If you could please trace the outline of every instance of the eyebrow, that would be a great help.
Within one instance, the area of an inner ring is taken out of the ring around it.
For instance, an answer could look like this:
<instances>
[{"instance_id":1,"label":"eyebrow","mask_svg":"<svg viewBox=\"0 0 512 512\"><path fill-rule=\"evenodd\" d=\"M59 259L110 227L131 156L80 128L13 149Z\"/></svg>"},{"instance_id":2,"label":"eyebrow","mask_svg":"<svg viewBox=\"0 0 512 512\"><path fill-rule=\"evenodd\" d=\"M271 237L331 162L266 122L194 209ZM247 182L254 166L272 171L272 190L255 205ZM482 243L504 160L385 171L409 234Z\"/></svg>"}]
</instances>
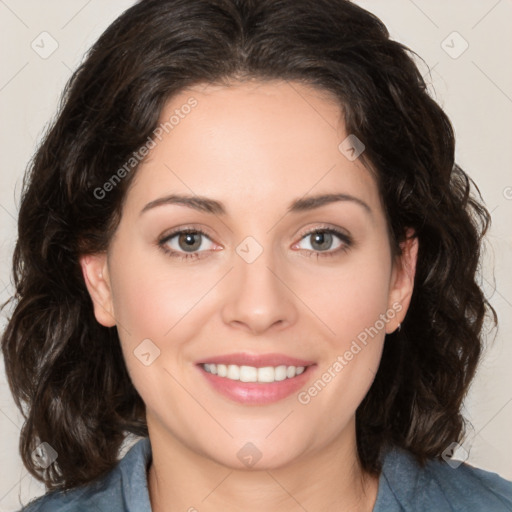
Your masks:
<instances>
[{"instance_id":1,"label":"eyebrow","mask_svg":"<svg viewBox=\"0 0 512 512\"><path fill-rule=\"evenodd\" d=\"M145 205L140 214L159 206L166 205L180 205L188 207L198 211L216 215L225 216L227 211L221 202L203 196L191 195L172 194L154 200ZM325 194L304 198L300 198L293 201L288 208L287 213L296 213L313 210L322 206L336 202L352 202L362 207L367 213L372 214L371 208L362 200L354 196L347 194L339 193L337 194Z\"/></svg>"}]
</instances>

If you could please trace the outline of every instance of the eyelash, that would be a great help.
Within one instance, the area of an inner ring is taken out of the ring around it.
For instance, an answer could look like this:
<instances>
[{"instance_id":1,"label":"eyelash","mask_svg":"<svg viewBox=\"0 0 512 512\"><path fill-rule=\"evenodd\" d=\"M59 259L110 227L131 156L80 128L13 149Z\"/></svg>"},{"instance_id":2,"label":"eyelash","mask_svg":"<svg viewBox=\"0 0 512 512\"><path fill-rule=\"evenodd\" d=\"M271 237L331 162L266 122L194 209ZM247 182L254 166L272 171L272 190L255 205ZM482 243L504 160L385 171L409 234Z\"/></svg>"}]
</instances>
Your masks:
<instances>
[{"instance_id":1,"label":"eyelash","mask_svg":"<svg viewBox=\"0 0 512 512\"><path fill-rule=\"evenodd\" d=\"M306 252L308 257L317 254L317 259L321 257L332 257L348 251L353 244L352 238L348 235L334 228L328 227L319 227L302 234L300 240L308 236L318 233L325 233L334 234L345 244L335 250L327 251L314 251L306 249L301 249ZM177 235L192 233L193 234L200 234L210 239L209 235L204 231L198 228L184 228L173 232L158 240L158 245L164 253L171 257L183 260L201 258L200 253L184 253L169 249L166 244Z\"/></svg>"}]
</instances>

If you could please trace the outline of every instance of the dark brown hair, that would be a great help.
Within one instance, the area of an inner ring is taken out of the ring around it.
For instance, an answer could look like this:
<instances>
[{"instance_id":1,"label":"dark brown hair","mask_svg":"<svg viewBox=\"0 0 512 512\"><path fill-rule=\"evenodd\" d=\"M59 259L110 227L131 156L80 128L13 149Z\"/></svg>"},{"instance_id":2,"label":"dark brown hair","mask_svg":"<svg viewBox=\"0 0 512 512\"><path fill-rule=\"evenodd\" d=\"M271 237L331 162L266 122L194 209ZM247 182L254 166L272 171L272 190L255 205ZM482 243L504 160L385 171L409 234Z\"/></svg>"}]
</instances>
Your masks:
<instances>
[{"instance_id":1,"label":"dark brown hair","mask_svg":"<svg viewBox=\"0 0 512 512\"><path fill-rule=\"evenodd\" d=\"M374 383L356 412L358 453L365 470L378 473L383 446L399 446L412 452L420 463L439 456L446 447L463 435L464 423L460 410L482 350L482 327L488 313L497 318L476 281L482 241L491 217L472 188L475 184L454 161L454 133L448 117L430 95L409 48L391 39L385 26L376 16L346 0L142 0L122 14L101 36L67 84L59 113L36 153L24 181L13 267L14 284L13 313L1 340L7 376L15 400L26 419L20 436L20 450L25 467L51 490L77 487L101 476L113 468L126 433L148 436L144 403L133 386L126 369L116 328L105 328L96 321L78 260L80 254L105 251L119 220L126 191L136 171L129 173L100 199L97 192L153 134L164 104L184 87L204 83L227 83L231 80L283 80L300 82L334 94L343 108L347 133L356 135L367 146L361 160L374 169L389 224L391 242L398 254L408 226L413 228L420 242L413 300L400 332L389 335ZM60 454L44 472L32 461L31 452L44 440Z\"/></svg>"}]
</instances>

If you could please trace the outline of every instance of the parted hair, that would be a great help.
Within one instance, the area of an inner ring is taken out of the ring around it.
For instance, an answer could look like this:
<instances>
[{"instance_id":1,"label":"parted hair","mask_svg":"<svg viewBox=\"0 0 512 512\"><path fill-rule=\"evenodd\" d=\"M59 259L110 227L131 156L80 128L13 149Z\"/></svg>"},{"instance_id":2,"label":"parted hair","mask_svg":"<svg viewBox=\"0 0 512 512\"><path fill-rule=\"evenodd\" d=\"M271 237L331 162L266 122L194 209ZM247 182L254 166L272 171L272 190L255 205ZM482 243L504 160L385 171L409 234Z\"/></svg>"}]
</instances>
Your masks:
<instances>
[{"instance_id":1,"label":"parted hair","mask_svg":"<svg viewBox=\"0 0 512 512\"><path fill-rule=\"evenodd\" d=\"M302 83L333 94L341 106L347 133L353 134L366 145L360 160L374 173L387 217L391 244L397 255L410 227L418 239L419 249L412 301L400 331L387 336L375 381L356 412L357 449L365 471L378 475L385 446L398 446L411 452L420 464L440 456L450 443L461 439L466 429L461 407L483 351L485 318L497 323L496 314L477 282L485 235L491 219L474 181L454 162L455 138L450 120L432 96L415 60L417 54L392 38L380 18L346 0L140 0L117 18L93 45L67 83L56 118L50 123L27 169L23 183L12 272L14 289L7 323L1 342L8 382L15 401L24 418L19 447L25 467L50 490L75 488L103 476L116 465L126 435L148 436L144 405L127 372L116 327L104 327L96 321L79 262L79 256L105 251L119 222L125 195L137 171L137 166L100 197L98 191L152 136L165 103L184 88L199 84L228 84L233 80L282 80ZM31 454L44 441L58 453L57 459L44 469Z\"/></svg>"}]
</instances>

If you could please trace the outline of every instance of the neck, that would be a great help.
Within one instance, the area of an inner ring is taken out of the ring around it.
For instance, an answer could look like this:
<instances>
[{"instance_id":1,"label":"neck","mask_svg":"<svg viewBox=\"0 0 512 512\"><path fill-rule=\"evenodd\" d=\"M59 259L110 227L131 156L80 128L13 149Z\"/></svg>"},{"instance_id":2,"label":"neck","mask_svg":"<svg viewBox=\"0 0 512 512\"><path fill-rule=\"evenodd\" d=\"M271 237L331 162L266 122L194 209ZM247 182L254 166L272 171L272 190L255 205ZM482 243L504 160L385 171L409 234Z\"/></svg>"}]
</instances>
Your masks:
<instances>
[{"instance_id":1,"label":"neck","mask_svg":"<svg viewBox=\"0 0 512 512\"><path fill-rule=\"evenodd\" d=\"M194 512L224 512L239 511L242 505L245 512L275 512L285 510L307 510L311 512L372 511L378 491L378 478L364 472L359 462L355 441L355 423L352 427L353 436L343 436L317 451L301 457L286 465L274 468L243 470L227 467L191 450L167 431L151 427L148 421L153 457L148 476L148 487L153 512L189 511ZM346 442L352 437L352 443Z\"/></svg>"}]
</instances>

